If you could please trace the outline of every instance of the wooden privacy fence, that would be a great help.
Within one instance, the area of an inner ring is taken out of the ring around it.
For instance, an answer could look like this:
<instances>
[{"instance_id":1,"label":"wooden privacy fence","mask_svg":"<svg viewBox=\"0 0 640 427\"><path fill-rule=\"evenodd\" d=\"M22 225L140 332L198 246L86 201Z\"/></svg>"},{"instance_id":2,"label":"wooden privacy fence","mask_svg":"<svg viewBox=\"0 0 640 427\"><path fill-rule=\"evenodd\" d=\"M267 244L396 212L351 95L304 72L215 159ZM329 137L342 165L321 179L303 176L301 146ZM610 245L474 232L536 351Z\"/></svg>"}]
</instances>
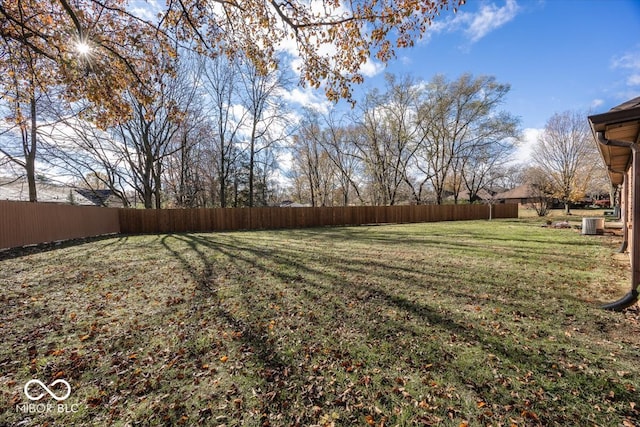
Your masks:
<instances>
[{"instance_id":1,"label":"wooden privacy fence","mask_svg":"<svg viewBox=\"0 0 640 427\"><path fill-rule=\"evenodd\" d=\"M120 233L127 234L201 232L237 230L295 228L370 224L427 222L461 220L488 219L490 207L486 205L431 205L409 206L376 206L303 208L228 208L144 210L136 209L106 208L39 203L0 201L0 249L57 241ZM518 204L503 204L492 206L492 218L518 218Z\"/></svg>"},{"instance_id":2,"label":"wooden privacy fence","mask_svg":"<svg viewBox=\"0 0 640 427\"><path fill-rule=\"evenodd\" d=\"M393 223L407 223L461 220L488 219L490 207L486 205L420 205L416 206L365 206L343 207L249 208L175 209L154 210L120 209L120 222L121 232L125 234L187 232L202 232L232 230L272 229ZM518 218L518 204L502 204L492 206L492 218Z\"/></svg>"},{"instance_id":3,"label":"wooden privacy fence","mask_svg":"<svg viewBox=\"0 0 640 427\"><path fill-rule=\"evenodd\" d=\"M113 209L85 206L77 206L47 203L37 203L10 201L0 201L0 249L50 242L118 233L120 232L118 209Z\"/></svg>"}]
</instances>

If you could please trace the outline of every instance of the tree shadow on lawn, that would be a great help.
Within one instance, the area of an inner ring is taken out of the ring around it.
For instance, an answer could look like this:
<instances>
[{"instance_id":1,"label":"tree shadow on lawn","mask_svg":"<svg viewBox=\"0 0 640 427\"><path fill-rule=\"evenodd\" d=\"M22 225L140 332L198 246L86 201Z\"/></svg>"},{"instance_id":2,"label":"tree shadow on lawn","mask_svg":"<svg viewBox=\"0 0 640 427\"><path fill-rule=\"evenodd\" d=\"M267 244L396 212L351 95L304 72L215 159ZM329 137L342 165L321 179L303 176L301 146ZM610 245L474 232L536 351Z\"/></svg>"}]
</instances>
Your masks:
<instances>
[{"instance_id":1,"label":"tree shadow on lawn","mask_svg":"<svg viewBox=\"0 0 640 427\"><path fill-rule=\"evenodd\" d=\"M187 243L206 266L204 273L197 280L209 290L213 272L208 257L198 246L206 247L225 255L238 271L246 270L247 265L279 280L286 283L300 281L302 274L322 278L313 283L315 290L324 292L335 291L334 284L350 287L351 283L344 283L344 275L339 273L349 273L352 277L371 275L373 279L379 278L384 282L394 281L414 287L429 290L431 283L451 283L451 286L436 288L432 296L454 298L462 304L486 304L492 302L492 295L499 299L498 305L503 308L507 307L514 311L529 310L531 305L520 302L530 296L531 289L518 287L506 287L502 284L516 278L516 273L506 272L506 276L496 280L498 276L504 276L505 271L491 271L481 275L472 272L461 274L465 266L459 264L456 271L439 272L432 270L425 271L418 265L412 268L379 259L375 260L361 260L351 257L347 261L340 255L333 256L325 254L322 261L327 265L339 266L339 269L313 268L303 262L298 261L300 249L279 248L275 249L259 249L254 246L248 246L230 237L232 243L224 243L195 235L184 235L179 237L174 235L173 237ZM561 297L580 304L585 302L568 291L538 286L535 290L537 300L556 301ZM184 266L189 272L194 270L185 259L181 257ZM356 285L357 292L367 290L361 285ZM428 245L430 240L420 242ZM267 264L275 266L268 269ZM176 256L180 257L176 252L172 251ZM566 266L564 262L558 266ZM535 265L529 269L535 270Z\"/></svg>"},{"instance_id":2,"label":"tree shadow on lawn","mask_svg":"<svg viewBox=\"0 0 640 427\"><path fill-rule=\"evenodd\" d=\"M544 266L551 261L565 264L569 268L576 262L591 262L596 261L589 255L568 257L567 254L575 252L570 249L566 250L562 248L582 247L586 245L601 246L601 243L590 238L594 236L579 236L573 231L568 232L565 239L558 239L559 234L568 230L555 230L550 234L539 231L537 227L532 228L532 234L520 233L513 236L504 236L498 233L493 233L488 229L484 232L477 230L474 224L454 224L457 228L456 233L440 232L436 228L424 230L423 234L416 235L407 233L377 233L374 227L366 226L322 229L320 240L324 242L328 241L341 242L358 242L362 244L382 244L391 248L396 247L399 241L404 245L413 245L428 248L430 255L437 256L439 252L454 251L463 252L469 256L474 254L480 257L497 257L506 256L510 258L517 257L530 264L539 263ZM319 239L318 229L300 229L291 231L297 238ZM613 249L620 245L620 238L608 238L607 244ZM514 248L514 242L519 243Z\"/></svg>"},{"instance_id":3,"label":"tree shadow on lawn","mask_svg":"<svg viewBox=\"0 0 640 427\"><path fill-rule=\"evenodd\" d=\"M269 419L281 418L291 402L291 392L304 392L299 386L292 390L289 383L300 379L298 366L289 355L283 354L269 334L268 316L263 317L267 311L273 309L266 304L277 299L272 299L249 301L251 295L249 289L242 293L242 300L247 312L259 313L255 319L239 315L228 305L224 305L218 289L214 285L216 273L223 273L216 270L216 264L211 261L211 251L226 255L241 272L247 267L239 261L258 267L254 260L235 252L231 253L230 249L245 251L250 249L211 241L194 235L170 235L162 238L161 244L180 261L186 271L192 272L198 288L198 293L194 296L193 304L213 311L214 315L223 321L236 339L242 342L241 349L252 359L255 371L251 375L256 382L250 385L254 395L259 400L258 407L253 411L259 415L261 425L268 425ZM171 239L186 244L204 267L200 272L180 250L172 248ZM289 415L288 422L312 422L308 415L301 410L296 419L295 411ZM280 278L295 279L281 274ZM200 248L207 248L207 253Z\"/></svg>"},{"instance_id":4,"label":"tree shadow on lawn","mask_svg":"<svg viewBox=\"0 0 640 427\"><path fill-rule=\"evenodd\" d=\"M292 230L273 230L273 232L292 233L298 236L319 239L318 231L322 230L320 239L325 240L347 241L356 240L363 242L380 243L396 245L400 236L403 243L412 244L424 244L426 238L433 238L431 242L458 244L462 246L469 245L468 242L453 241L450 237L457 237L479 241L495 242L504 241L510 242L517 241L524 244L543 245L551 243L566 246L583 246L586 240L592 240L603 236L584 236L575 230L559 229L553 229L536 225L530 225L524 228L522 222L516 222L509 220L497 220L485 222L486 228L479 227L480 221L463 221L447 222L446 224L452 226L444 231L438 229L443 223L375 224L369 225L298 229ZM411 226L421 225L427 227L418 234L400 231L396 229L391 233L385 233L385 229L400 226L408 226L407 230L411 230ZM509 223L514 223L520 231L512 236L495 232L494 227L508 226ZM605 236L603 237L621 240L620 236ZM558 238L564 236L569 238L558 242ZM453 234L451 228L455 229Z\"/></svg>"},{"instance_id":5,"label":"tree shadow on lawn","mask_svg":"<svg viewBox=\"0 0 640 427\"><path fill-rule=\"evenodd\" d=\"M372 266L371 260L361 261L350 259L346 265L337 257L322 260L339 267L323 268L298 261L300 248L270 248L250 246L227 235L228 243L199 235L172 235L163 239L162 244L181 261L187 271L197 271L179 250L172 248L170 238L187 244L206 268L194 278L201 286L201 298L207 303L220 300L216 289L211 287L216 267L209 251L222 253L238 270L254 276L276 279L274 289L266 289L254 278L244 276L241 299L245 313L254 313L241 318L230 310L218 306L218 312L232 328L242 331L241 341L251 350L252 357L260 368L261 411L267 419L270 413L282 415L291 408L290 403L320 407L326 404L326 399L314 398L305 392L313 363L334 368L347 360L354 360L363 349L377 346L384 342L396 346L394 353L371 358L361 371L372 372L379 368L390 369L393 365L390 360L403 354L411 362L404 362L403 368L424 375L423 365L434 364L440 378L454 378L456 383L467 385L472 396L478 401L496 399L505 409L493 409L505 416L507 411L518 415L539 403L541 411L565 393L567 387L590 389L601 387L608 381L621 400L632 399L630 391L614 376L604 380L578 370L564 370L558 366L584 363L583 354L568 340L551 345L533 331L529 338L507 328L500 331L475 323L477 318L439 305L408 298L401 292L391 292L389 286L379 286L376 281L388 283L398 279L396 268L381 261ZM274 310L274 303L286 304L287 293L304 293L306 309L330 311L334 321L326 323L309 321L309 332L293 350L302 351L307 359L270 337L267 319L280 316ZM520 388L511 382L538 381L547 388L542 396L524 388L517 397L509 393ZM455 303L462 305L474 302L467 293L450 287L442 290ZM352 341L341 343L332 337L336 330L346 327L359 344ZM488 364L502 379L488 378L484 369L474 378L473 364ZM404 321L377 321L388 308L397 310ZM540 421L552 423L568 422L563 414L539 414ZM469 361L458 355L457 350L464 354L470 346L484 355ZM346 281L340 272L371 277L367 282ZM425 351L416 352L409 344L423 345ZM418 283L407 284L403 279L406 289L419 287ZM301 418L309 422L312 418L308 412ZM502 308L519 304L501 302ZM600 366L600 360L590 360L594 366ZM350 303L359 306L358 310L349 309ZM404 273L411 274L416 272L405 267ZM314 252L312 247L306 247L307 254ZM607 396L603 390L600 397L606 401ZM306 396L303 403L295 396ZM367 411L359 411L359 417L365 416ZM531 314L535 322L540 316ZM283 384L291 388L283 392ZM525 306L508 313L517 313ZM526 380L527 371L533 376ZM424 335L428 330L433 336Z\"/></svg>"},{"instance_id":6,"label":"tree shadow on lawn","mask_svg":"<svg viewBox=\"0 0 640 427\"><path fill-rule=\"evenodd\" d=\"M475 294L462 287L470 277L420 269L372 255L356 257L335 238L327 238L322 235L286 231L254 243L237 233L157 236L151 242L160 244L195 282L195 294L168 295L164 305L147 314L131 313L117 322L121 331L101 337L102 305L114 300L97 296L97 305L85 307L97 326L97 333L87 335L86 353L71 357L62 365L47 366L51 376L60 371L96 390L85 395L92 414L132 421L177 422L195 408L201 422L210 422L224 415L238 423L317 424L321 416L338 410L346 423L361 423L378 408L389 419L401 419L398 409L412 420L483 417L478 401L495 402L493 421L485 416L486 423L522 418L522 412L539 409L538 415L544 424L565 424L563 399L583 405L574 416L600 402L581 402L579 394L592 390L602 403L619 404L613 412L626 417L622 402L631 401L627 380L618 378L598 357L609 353L582 351L572 338L562 337L562 320L558 321L550 304L535 311L519 299L525 296L495 287L489 276L477 279ZM222 362L217 367L218 386L181 374L228 356L238 363ZM100 251L128 248L135 241L124 236L89 250L92 261L107 259ZM335 253L318 253L315 246L336 243ZM146 371L140 349L156 361ZM484 291L498 293L499 301L481 298ZM129 283L132 293L142 293L146 286ZM554 290L542 291L546 300L557 301ZM269 243L285 241L289 233L291 243L272 248ZM515 316L528 324L521 328L509 320ZM551 334L560 335L552 346L546 339ZM567 390L579 392L578 396L563 398ZM434 400L424 409L420 397ZM149 336L155 325L163 325L154 332L163 336ZM410 245L431 245L419 239ZM136 268L136 258L124 268ZM357 243L368 244L366 233ZM574 302L568 302L557 309L564 310ZM591 371L574 367L587 364ZM148 241L139 240L142 251ZM355 241L353 234L342 243ZM105 378L90 378L102 372ZM134 412L143 403L147 409ZM139 302L126 300L127 307ZM193 393L203 394L194 401ZM601 340L610 338L604 331ZM153 258L154 253L139 254Z\"/></svg>"},{"instance_id":7,"label":"tree shadow on lawn","mask_svg":"<svg viewBox=\"0 0 640 427\"><path fill-rule=\"evenodd\" d=\"M375 268L378 274L393 281L403 274L407 279L427 284L435 278L437 282L450 281L458 277L459 285L446 290L459 297L472 299L489 292L497 296L509 296L514 309L521 309L518 299L527 299L532 289L537 293L536 298L550 301L560 297L592 306L598 305L600 301L586 300L577 296L571 284L579 279L572 274L564 272L583 271L585 264L591 264L595 261L591 255L569 256L561 249L554 248L542 254L537 248L523 246L495 245L493 240L477 243L441 239L424 236L418 239L408 240L404 236L401 240L403 247L424 248L424 260L427 267L432 267L433 259L442 258L441 269L421 270L420 258L412 268L386 259L398 248L398 238L392 246L382 246L385 252L378 259L359 260L366 265L359 265L356 258L349 256L347 260L340 254L334 256L323 254L327 264L339 265L341 270L355 274ZM342 229L349 238L345 238L340 232L322 229L321 233L305 230L279 231L286 235L291 235L296 239L306 240L310 246L321 244L359 243L365 245L373 244L379 247L379 241L390 242L387 238L380 240L363 231L352 228ZM246 245L245 240L235 239L232 233L229 237L233 243L226 245L228 250L242 250L252 255L252 261L244 258L243 262L252 262L254 266L260 257L271 257L283 264L289 264L300 271L309 268L296 260L299 249L282 247L272 249ZM555 276L565 275L566 289L540 286L547 269ZM536 282L528 286L510 286L522 280L522 273L526 271L537 271ZM506 260L520 270L512 271L501 267L488 271L486 265L493 260ZM200 244L212 246L207 238L196 235L189 235L190 239L199 239ZM480 261L471 266L460 260L475 259ZM468 293L469 288L485 289L480 293ZM223 251L225 245L217 242L216 249ZM284 276L281 280L291 280L295 278ZM339 280L335 273L331 279ZM553 246L563 246L565 241ZM278 274L282 275L282 269L278 269Z\"/></svg>"},{"instance_id":8,"label":"tree shadow on lawn","mask_svg":"<svg viewBox=\"0 0 640 427\"><path fill-rule=\"evenodd\" d=\"M83 245L94 242L106 242L101 248L123 244L127 242L129 236L123 235L106 235L84 238L38 244L0 250L0 261L8 260L18 258L29 255L49 252Z\"/></svg>"}]
</instances>

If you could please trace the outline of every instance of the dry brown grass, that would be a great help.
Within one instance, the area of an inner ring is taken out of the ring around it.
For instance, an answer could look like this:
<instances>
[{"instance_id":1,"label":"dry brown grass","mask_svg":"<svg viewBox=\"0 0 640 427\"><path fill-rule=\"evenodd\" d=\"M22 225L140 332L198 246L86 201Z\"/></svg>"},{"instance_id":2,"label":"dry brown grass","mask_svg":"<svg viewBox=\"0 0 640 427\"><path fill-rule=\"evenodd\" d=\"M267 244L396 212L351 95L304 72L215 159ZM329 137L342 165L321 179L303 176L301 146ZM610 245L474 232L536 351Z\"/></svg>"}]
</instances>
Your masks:
<instances>
[{"instance_id":1,"label":"dry brown grass","mask_svg":"<svg viewBox=\"0 0 640 427\"><path fill-rule=\"evenodd\" d=\"M611 236L583 236L575 231L541 228L536 220L504 220L326 229L122 237L6 256L0 263L0 387L0 425L244 425L248 426L323 425L622 425L638 419L638 402L640 330L637 307L622 314L601 311L599 305L628 291L628 263L612 255L620 240ZM78 406L75 413L22 414L15 406L26 402L22 387L32 377L47 383L62 377L72 384L72 393L65 403Z\"/></svg>"}]
</instances>

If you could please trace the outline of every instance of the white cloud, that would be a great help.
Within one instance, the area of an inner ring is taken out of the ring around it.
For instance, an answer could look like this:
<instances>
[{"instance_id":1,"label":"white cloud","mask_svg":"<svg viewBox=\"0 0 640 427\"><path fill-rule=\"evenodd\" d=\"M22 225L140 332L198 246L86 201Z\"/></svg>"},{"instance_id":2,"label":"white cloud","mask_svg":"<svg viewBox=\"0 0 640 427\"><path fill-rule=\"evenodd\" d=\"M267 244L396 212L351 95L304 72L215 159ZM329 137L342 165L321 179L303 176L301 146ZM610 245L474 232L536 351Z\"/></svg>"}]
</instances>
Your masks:
<instances>
[{"instance_id":1,"label":"white cloud","mask_svg":"<svg viewBox=\"0 0 640 427\"><path fill-rule=\"evenodd\" d=\"M406 66L409 66L413 64L413 58L410 57L405 55L406 56L401 56L399 59L402 64Z\"/></svg>"},{"instance_id":2,"label":"white cloud","mask_svg":"<svg viewBox=\"0 0 640 427\"><path fill-rule=\"evenodd\" d=\"M333 104L325 98L318 95L318 92L308 87L303 88L299 87L295 87L293 90L287 91L283 91L282 96L287 102L305 107L311 108L321 113L326 114L331 109Z\"/></svg>"},{"instance_id":3,"label":"white cloud","mask_svg":"<svg viewBox=\"0 0 640 427\"><path fill-rule=\"evenodd\" d=\"M375 76L379 74L383 71L385 67L382 63L369 59L360 67L360 72L366 77L370 78Z\"/></svg>"},{"instance_id":4,"label":"white cloud","mask_svg":"<svg viewBox=\"0 0 640 427\"><path fill-rule=\"evenodd\" d=\"M530 163L531 159L532 152L537 142L539 136L545 129L531 128L527 128L523 130L523 137L522 141L519 145L515 154L514 155L514 162L521 164L526 164Z\"/></svg>"},{"instance_id":5,"label":"white cloud","mask_svg":"<svg viewBox=\"0 0 640 427\"><path fill-rule=\"evenodd\" d=\"M164 9L157 0L135 0L130 3L130 7L129 11L135 16L144 20L151 22L156 22L158 14Z\"/></svg>"},{"instance_id":6,"label":"white cloud","mask_svg":"<svg viewBox=\"0 0 640 427\"><path fill-rule=\"evenodd\" d=\"M627 53L613 58L612 61L612 69L631 69L636 70L640 68L640 49L639 51Z\"/></svg>"},{"instance_id":7,"label":"white cloud","mask_svg":"<svg viewBox=\"0 0 640 427\"><path fill-rule=\"evenodd\" d=\"M627 84L630 86L640 86L640 74L631 74L627 79Z\"/></svg>"},{"instance_id":8,"label":"white cloud","mask_svg":"<svg viewBox=\"0 0 640 427\"><path fill-rule=\"evenodd\" d=\"M470 38L472 42L476 42L491 32L514 19L520 9L516 0L507 0L503 7L498 7L494 4L488 4L482 5L477 13L470 19L468 28L464 31Z\"/></svg>"},{"instance_id":9,"label":"white cloud","mask_svg":"<svg viewBox=\"0 0 640 427\"><path fill-rule=\"evenodd\" d=\"M471 43L475 43L491 32L501 27L515 18L521 9L515 0L506 0L504 6L499 6L494 3L483 3L476 12L467 12L460 10L457 14L446 19L441 19L432 23L425 35L425 39L429 39L433 34L448 33L462 31L469 39Z\"/></svg>"},{"instance_id":10,"label":"white cloud","mask_svg":"<svg viewBox=\"0 0 640 427\"><path fill-rule=\"evenodd\" d=\"M591 101L590 108L594 110L596 110L597 109L604 104L605 101L602 99L595 99Z\"/></svg>"},{"instance_id":11,"label":"white cloud","mask_svg":"<svg viewBox=\"0 0 640 427\"><path fill-rule=\"evenodd\" d=\"M637 72L640 68L640 49L632 52L628 52L612 58L611 67L614 70L621 70L630 74L625 79L627 86L632 87L640 86L640 73Z\"/></svg>"},{"instance_id":12,"label":"white cloud","mask_svg":"<svg viewBox=\"0 0 640 427\"><path fill-rule=\"evenodd\" d=\"M295 39L289 37L285 37L278 42L276 47L278 51L285 53L299 59L299 51L298 46Z\"/></svg>"}]
</instances>

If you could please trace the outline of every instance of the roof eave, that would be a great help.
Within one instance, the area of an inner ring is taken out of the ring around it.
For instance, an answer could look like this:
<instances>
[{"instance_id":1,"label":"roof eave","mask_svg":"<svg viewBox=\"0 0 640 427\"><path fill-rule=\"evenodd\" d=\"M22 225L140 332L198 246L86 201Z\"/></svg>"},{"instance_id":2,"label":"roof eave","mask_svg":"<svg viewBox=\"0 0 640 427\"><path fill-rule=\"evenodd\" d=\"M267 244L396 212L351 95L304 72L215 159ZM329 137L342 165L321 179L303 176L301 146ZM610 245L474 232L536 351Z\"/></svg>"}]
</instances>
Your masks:
<instances>
[{"instance_id":1,"label":"roof eave","mask_svg":"<svg viewBox=\"0 0 640 427\"><path fill-rule=\"evenodd\" d=\"M609 145L598 142L598 147L609 173L609 177L613 185L618 185L622 184L624 175L631 163L632 154L630 145L636 144L640 143L640 107L633 106L632 108L620 109L615 108L606 113L589 116L588 118L595 140L599 142L598 134L602 135L606 141L615 141L616 144Z\"/></svg>"},{"instance_id":2,"label":"roof eave","mask_svg":"<svg viewBox=\"0 0 640 427\"><path fill-rule=\"evenodd\" d=\"M627 124L630 122L640 122L640 108L627 109L629 110L611 111L605 113L589 116L588 118L591 124L592 129L596 132L603 132L607 130L607 127L620 124Z\"/></svg>"}]
</instances>

